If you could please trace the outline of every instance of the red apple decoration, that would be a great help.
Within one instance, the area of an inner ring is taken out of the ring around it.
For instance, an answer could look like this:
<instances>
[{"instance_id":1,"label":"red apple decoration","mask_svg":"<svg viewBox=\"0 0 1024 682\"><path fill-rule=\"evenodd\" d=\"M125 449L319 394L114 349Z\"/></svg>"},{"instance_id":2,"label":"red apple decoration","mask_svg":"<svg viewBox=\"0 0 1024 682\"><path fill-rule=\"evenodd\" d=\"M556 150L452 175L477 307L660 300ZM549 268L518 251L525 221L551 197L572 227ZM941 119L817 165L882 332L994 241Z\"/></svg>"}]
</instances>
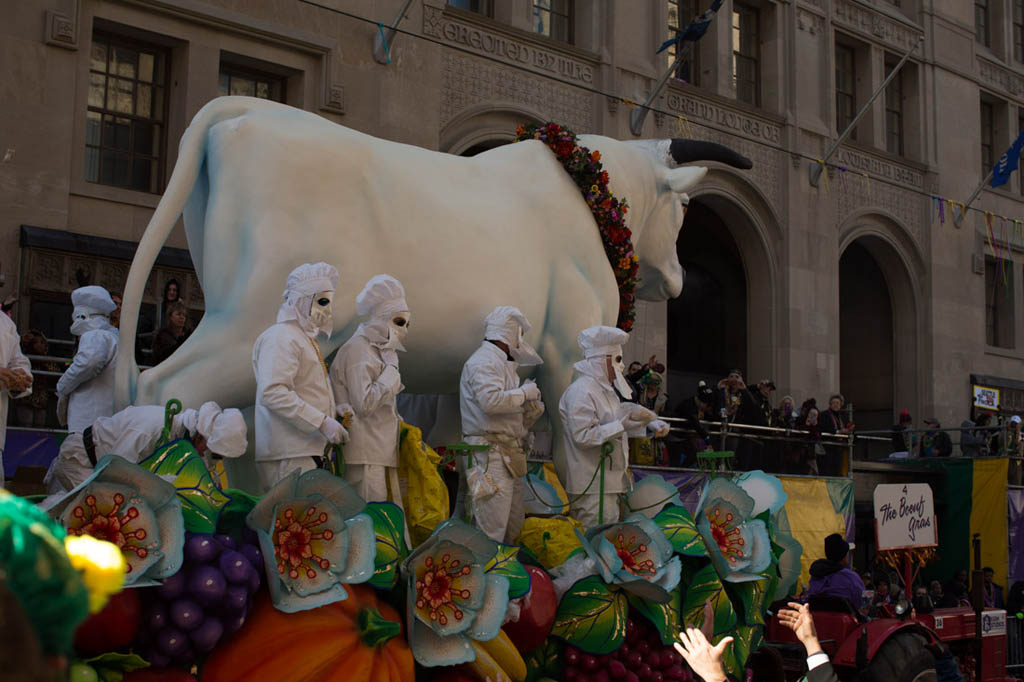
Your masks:
<instances>
[{"instance_id":1,"label":"red apple decoration","mask_svg":"<svg viewBox=\"0 0 1024 682\"><path fill-rule=\"evenodd\" d=\"M141 602L136 589L125 589L111 597L105 607L99 612L89 617L77 628L74 639L74 648L79 655L84 657L93 656L125 648L132 643L139 629L141 621Z\"/></svg>"},{"instance_id":2,"label":"red apple decoration","mask_svg":"<svg viewBox=\"0 0 1024 682\"><path fill-rule=\"evenodd\" d=\"M527 601L529 605L521 609L519 621L505 624L503 629L521 654L525 655L537 648L545 641L551 632L558 604L554 588L551 579L543 569L526 564L525 568L531 577L531 587Z\"/></svg>"}]
</instances>

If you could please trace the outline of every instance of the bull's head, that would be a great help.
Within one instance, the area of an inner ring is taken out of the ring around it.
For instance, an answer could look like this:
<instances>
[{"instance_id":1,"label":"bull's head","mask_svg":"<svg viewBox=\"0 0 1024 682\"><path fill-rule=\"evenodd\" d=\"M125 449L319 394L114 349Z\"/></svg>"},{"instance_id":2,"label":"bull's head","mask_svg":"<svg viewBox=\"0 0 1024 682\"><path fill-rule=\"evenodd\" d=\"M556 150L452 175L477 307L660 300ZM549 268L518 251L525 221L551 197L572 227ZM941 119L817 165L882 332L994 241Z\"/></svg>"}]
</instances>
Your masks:
<instances>
[{"instance_id":1,"label":"bull's head","mask_svg":"<svg viewBox=\"0 0 1024 682\"><path fill-rule=\"evenodd\" d=\"M715 161L742 169L752 169L752 162L744 156L725 146L710 142L676 138L671 140L641 141L626 143L644 152L653 165L655 190L653 197L649 190L638 193L645 198L642 202L631 201L638 214L633 215L630 225L634 232L634 246L639 257L639 271L640 283L636 292L637 297L645 300L660 301L679 296L683 285L683 270L678 260L676 243L683 221L689 192L694 189L706 173L706 168L681 165L701 161Z\"/></svg>"}]
</instances>

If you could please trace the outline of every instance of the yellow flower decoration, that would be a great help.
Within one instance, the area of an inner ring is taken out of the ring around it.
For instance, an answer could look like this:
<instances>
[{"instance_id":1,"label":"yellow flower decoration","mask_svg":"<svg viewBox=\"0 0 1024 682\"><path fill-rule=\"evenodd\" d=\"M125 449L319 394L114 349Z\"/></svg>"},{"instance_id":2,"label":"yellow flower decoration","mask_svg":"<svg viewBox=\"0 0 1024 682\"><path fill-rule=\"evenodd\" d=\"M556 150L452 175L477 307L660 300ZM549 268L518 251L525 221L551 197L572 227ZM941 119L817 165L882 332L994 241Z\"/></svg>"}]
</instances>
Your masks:
<instances>
[{"instance_id":1,"label":"yellow flower decoration","mask_svg":"<svg viewBox=\"0 0 1024 682\"><path fill-rule=\"evenodd\" d=\"M95 613L101 610L111 596L121 590L126 572L126 564L124 556L120 549L112 543L100 540L87 535L66 537L64 542L66 551L73 567L81 573L83 582L89 593L89 604L90 612Z\"/></svg>"}]
</instances>

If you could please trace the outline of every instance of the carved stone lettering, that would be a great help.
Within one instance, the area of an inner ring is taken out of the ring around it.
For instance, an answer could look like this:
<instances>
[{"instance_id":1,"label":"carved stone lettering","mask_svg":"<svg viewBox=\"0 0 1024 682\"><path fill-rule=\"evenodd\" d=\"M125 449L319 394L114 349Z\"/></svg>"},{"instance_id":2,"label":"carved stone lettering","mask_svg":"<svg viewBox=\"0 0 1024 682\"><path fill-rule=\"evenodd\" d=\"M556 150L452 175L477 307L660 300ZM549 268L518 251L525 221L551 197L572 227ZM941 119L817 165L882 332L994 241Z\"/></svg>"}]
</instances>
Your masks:
<instances>
[{"instance_id":1,"label":"carved stone lettering","mask_svg":"<svg viewBox=\"0 0 1024 682\"><path fill-rule=\"evenodd\" d=\"M849 168L860 173L866 173L918 189L923 187L923 177L921 173L914 169L896 164L880 158L853 151L847 148L841 148L836 154L835 159L836 163Z\"/></svg>"},{"instance_id":2,"label":"carved stone lettering","mask_svg":"<svg viewBox=\"0 0 1024 682\"><path fill-rule=\"evenodd\" d=\"M467 24L463 24L445 15L442 9L424 5L424 34L439 38L451 44L464 46L507 62L520 65L534 70L552 74L564 79L590 85L594 82L594 66L576 59Z\"/></svg>"},{"instance_id":3,"label":"carved stone lettering","mask_svg":"<svg viewBox=\"0 0 1024 682\"><path fill-rule=\"evenodd\" d=\"M772 123L756 119L744 113L723 108L715 104L686 96L676 92L669 92L665 100L668 109L682 114L689 118L709 123L713 126L730 132L776 144L780 142L780 128Z\"/></svg>"},{"instance_id":4,"label":"carved stone lettering","mask_svg":"<svg viewBox=\"0 0 1024 682\"><path fill-rule=\"evenodd\" d=\"M901 50L905 50L917 43L923 31L909 27L880 12L850 0L834 0L832 7L832 18L835 23L870 35Z\"/></svg>"}]
</instances>

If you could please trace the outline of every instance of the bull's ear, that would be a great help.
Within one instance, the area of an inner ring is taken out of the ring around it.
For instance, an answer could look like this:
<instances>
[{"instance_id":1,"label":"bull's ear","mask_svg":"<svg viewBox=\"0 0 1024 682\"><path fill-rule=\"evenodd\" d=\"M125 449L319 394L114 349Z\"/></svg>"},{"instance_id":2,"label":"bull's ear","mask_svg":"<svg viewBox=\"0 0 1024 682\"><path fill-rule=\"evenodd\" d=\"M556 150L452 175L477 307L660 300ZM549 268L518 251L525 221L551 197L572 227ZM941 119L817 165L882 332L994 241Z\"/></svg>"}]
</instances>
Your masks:
<instances>
[{"instance_id":1,"label":"bull's ear","mask_svg":"<svg viewBox=\"0 0 1024 682\"><path fill-rule=\"evenodd\" d=\"M667 169L666 174L666 179L667 183L672 190L677 193L689 193L703 179L707 172L707 167L680 167L673 169Z\"/></svg>"}]
</instances>

